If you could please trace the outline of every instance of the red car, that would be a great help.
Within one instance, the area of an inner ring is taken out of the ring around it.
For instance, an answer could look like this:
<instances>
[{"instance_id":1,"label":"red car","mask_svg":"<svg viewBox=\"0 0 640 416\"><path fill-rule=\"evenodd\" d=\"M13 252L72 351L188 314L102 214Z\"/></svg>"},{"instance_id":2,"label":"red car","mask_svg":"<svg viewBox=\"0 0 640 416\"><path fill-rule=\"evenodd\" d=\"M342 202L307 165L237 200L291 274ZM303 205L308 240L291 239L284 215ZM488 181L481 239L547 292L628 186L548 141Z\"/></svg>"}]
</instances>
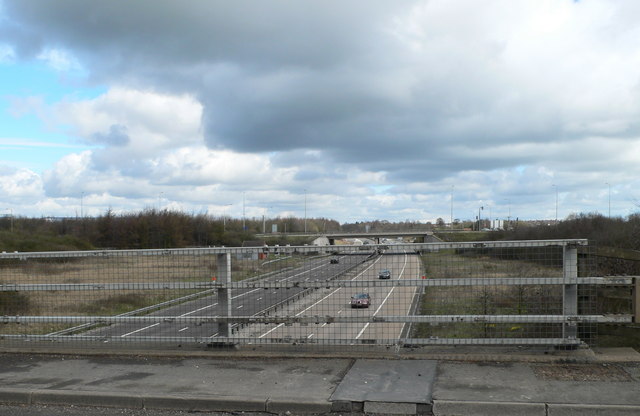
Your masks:
<instances>
[{"instance_id":1,"label":"red car","mask_svg":"<svg viewBox=\"0 0 640 416\"><path fill-rule=\"evenodd\" d=\"M350 304L352 308L367 308L369 307L371 303L371 299L368 293L361 293L351 296L351 299Z\"/></svg>"}]
</instances>

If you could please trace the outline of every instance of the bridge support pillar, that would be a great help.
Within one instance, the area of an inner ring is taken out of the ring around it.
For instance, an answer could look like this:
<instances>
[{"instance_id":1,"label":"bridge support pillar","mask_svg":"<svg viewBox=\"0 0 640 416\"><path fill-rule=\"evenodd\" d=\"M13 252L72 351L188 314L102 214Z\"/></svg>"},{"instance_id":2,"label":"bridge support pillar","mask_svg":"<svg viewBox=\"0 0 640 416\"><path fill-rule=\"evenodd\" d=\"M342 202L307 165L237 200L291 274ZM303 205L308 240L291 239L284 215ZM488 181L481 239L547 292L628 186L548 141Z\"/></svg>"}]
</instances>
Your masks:
<instances>
[{"instance_id":1,"label":"bridge support pillar","mask_svg":"<svg viewBox=\"0 0 640 416\"><path fill-rule=\"evenodd\" d=\"M217 254L217 279L219 283L226 284L224 288L218 290L218 306L219 316L232 317L231 300L231 290L228 285L231 283L231 258L230 253ZM218 323L218 333L220 337L226 337L230 336L230 323L226 322L222 323Z\"/></svg>"}]
</instances>

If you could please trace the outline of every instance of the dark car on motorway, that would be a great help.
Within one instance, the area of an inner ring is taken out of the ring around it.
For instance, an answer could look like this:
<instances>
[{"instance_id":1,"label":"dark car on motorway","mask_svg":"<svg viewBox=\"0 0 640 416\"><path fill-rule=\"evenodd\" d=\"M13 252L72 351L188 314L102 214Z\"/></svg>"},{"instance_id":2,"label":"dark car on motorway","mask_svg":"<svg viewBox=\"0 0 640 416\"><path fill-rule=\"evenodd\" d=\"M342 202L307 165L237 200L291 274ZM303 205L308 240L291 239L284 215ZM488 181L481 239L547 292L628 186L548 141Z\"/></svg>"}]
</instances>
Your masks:
<instances>
[{"instance_id":1,"label":"dark car on motorway","mask_svg":"<svg viewBox=\"0 0 640 416\"><path fill-rule=\"evenodd\" d=\"M337 258L332 258L330 261L331 264L337 264L339 263L339 259Z\"/></svg>"},{"instance_id":2,"label":"dark car on motorway","mask_svg":"<svg viewBox=\"0 0 640 416\"><path fill-rule=\"evenodd\" d=\"M381 279L390 279L391 277L391 273L388 269L384 269L379 272L378 278Z\"/></svg>"},{"instance_id":3,"label":"dark car on motorway","mask_svg":"<svg viewBox=\"0 0 640 416\"><path fill-rule=\"evenodd\" d=\"M371 299L369 294L367 293L359 293L352 296L351 295L351 299L350 304L352 308L367 308L369 307L371 303Z\"/></svg>"}]
</instances>

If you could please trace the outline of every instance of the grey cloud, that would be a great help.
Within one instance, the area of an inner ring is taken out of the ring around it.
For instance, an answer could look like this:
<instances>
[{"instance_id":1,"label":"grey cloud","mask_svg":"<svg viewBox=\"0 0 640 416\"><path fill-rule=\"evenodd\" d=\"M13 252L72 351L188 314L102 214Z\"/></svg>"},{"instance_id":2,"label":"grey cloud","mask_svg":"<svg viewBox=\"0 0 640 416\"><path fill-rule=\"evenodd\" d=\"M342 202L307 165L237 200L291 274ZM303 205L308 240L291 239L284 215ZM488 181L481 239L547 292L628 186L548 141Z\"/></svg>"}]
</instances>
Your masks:
<instances>
[{"instance_id":1,"label":"grey cloud","mask_svg":"<svg viewBox=\"0 0 640 416\"><path fill-rule=\"evenodd\" d=\"M449 2L395 1L198 1L142 0L126 3L61 0L54 2L24 0L3 2L5 16L0 35L14 45L22 58L36 57L42 47L53 46L70 50L89 70L92 81L195 95L203 105L203 125L207 146L245 152L282 153L271 160L278 166L300 166L299 181L341 177L340 170L353 166L365 171L386 172L385 179L394 184L456 177L456 172L509 170L526 165L561 167L569 162L576 172L605 167L610 159L596 152L582 151L578 139L594 135L635 139L639 133L637 104L619 109L625 102L638 102L638 87L614 103L601 103L573 81L583 75L574 69L590 70L583 63L599 63L586 58L574 60L575 56L546 54L556 45L532 40L531 51L517 41L520 13L503 14L501 9L524 7L486 4L482 10L496 20L476 26L469 10L459 11L474 2L445 6ZM597 29L613 45L621 44L637 26L631 19L619 31L615 21L633 15L634 2L620 3L610 20ZM437 21L438 13L408 31L409 41L401 40L392 30L416 6L422 6L422 12L447 8L446 21ZM128 140L126 128L116 125L93 138L109 146L123 146ZM559 143L577 143L571 156L545 149ZM95 166L106 170L114 155L107 152L94 157ZM521 188L532 187L542 179L537 175L519 177ZM536 152L517 152L506 145L531 144ZM576 44L590 49L582 29L574 33ZM132 170L144 175L144 162ZM411 35L425 42L414 46ZM304 150L321 150L313 155L304 155ZM638 54L637 46L631 46L629 55ZM613 57L623 60L625 52Z\"/></svg>"},{"instance_id":2,"label":"grey cloud","mask_svg":"<svg viewBox=\"0 0 640 416\"><path fill-rule=\"evenodd\" d=\"M127 133L127 127L119 124L115 124L110 126L108 133L95 133L92 137L96 142L105 144L111 146L120 147L125 146L130 143L130 139Z\"/></svg>"}]
</instances>

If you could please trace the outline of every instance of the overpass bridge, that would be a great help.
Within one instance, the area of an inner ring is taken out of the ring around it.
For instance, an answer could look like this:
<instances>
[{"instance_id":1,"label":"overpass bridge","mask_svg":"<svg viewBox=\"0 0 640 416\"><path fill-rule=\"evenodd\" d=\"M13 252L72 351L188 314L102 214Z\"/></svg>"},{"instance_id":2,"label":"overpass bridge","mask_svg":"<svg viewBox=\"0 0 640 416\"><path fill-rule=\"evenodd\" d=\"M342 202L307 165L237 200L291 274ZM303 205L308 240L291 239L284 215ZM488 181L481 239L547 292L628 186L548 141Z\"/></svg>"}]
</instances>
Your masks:
<instances>
[{"instance_id":1,"label":"overpass bridge","mask_svg":"<svg viewBox=\"0 0 640 416\"><path fill-rule=\"evenodd\" d=\"M286 236L293 237L307 237L314 239L324 237L328 239L330 245L334 245L336 240L347 239L367 239L374 240L377 245L385 238L394 238L405 237L413 238L416 243L438 242L440 240L435 237L433 231L384 231L382 232L346 232L324 233L270 233L256 234L256 237L264 239Z\"/></svg>"}]
</instances>

